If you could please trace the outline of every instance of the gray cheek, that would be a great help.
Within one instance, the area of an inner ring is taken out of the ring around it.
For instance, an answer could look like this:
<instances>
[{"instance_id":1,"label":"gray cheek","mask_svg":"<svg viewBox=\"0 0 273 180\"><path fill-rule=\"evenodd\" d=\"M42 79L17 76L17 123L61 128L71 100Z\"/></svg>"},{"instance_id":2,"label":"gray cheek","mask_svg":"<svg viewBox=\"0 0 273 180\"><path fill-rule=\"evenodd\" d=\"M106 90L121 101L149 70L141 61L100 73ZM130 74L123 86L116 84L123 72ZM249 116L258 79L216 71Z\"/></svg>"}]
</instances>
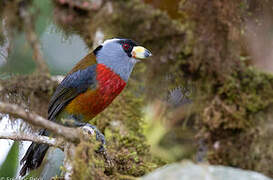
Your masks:
<instances>
[{"instance_id":1,"label":"gray cheek","mask_svg":"<svg viewBox=\"0 0 273 180\"><path fill-rule=\"evenodd\" d=\"M106 46L98 52L97 57L98 63L100 63L104 64L112 70L117 74L125 81L127 82L131 73L135 63L136 63L136 60L133 58L129 58L128 56L123 50L120 45L116 44L109 44Z\"/></svg>"}]
</instances>

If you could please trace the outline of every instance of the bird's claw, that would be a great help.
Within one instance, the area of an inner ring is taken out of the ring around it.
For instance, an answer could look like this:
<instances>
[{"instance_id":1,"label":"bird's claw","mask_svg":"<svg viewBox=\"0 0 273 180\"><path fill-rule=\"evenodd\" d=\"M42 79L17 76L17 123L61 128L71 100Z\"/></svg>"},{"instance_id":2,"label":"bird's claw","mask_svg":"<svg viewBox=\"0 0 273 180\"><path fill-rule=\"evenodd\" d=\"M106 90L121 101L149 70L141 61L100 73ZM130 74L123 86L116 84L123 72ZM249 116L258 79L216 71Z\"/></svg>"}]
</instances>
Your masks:
<instances>
[{"instance_id":1,"label":"bird's claw","mask_svg":"<svg viewBox=\"0 0 273 180\"><path fill-rule=\"evenodd\" d=\"M112 158L109 156L105 147L106 142L105 139L104 135L96 128L97 127L90 124L84 124L86 125L79 127L89 135L96 135L96 140L100 142L101 142L101 144L99 148L95 152L102 154L104 158L107 163L109 168L115 167L114 166L114 164Z\"/></svg>"},{"instance_id":2,"label":"bird's claw","mask_svg":"<svg viewBox=\"0 0 273 180\"><path fill-rule=\"evenodd\" d=\"M96 128L97 127L90 124L86 124L80 128L82 128L82 129L90 135L94 135L95 133L96 137L96 140L100 142L101 142L101 144L98 150L96 150L96 152L104 154L105 152L106 154L106 150L105 147L104 147L106 143L104 135Z\"/></svg>"},{"instance_id":3,"label":"bird's claw","mask_svg":"<svg viewBox=\"0 0 273 180\"><path fill-rule=\"evenodd\" d=\"M95 130L89 126L82 126L81 129L89 135L94 135L95 134Z\"/></svg>"},{"instance_id":4,"label":"bird's claw","mask_svg":"<svg viewBox=\"0 0 273 180\"><path fill-rule=\"evenodd\" d=\"M105 147L106 142L105 139L104 135L94 126L90 125L91 126L92 126L96 134L96 140L97 140L101 142L101 144L98 150L96 150L96 152L102 154L105 160L110 168L114 167L113 159L108 155L107 150Z\"/></svg>"}]
</instances>

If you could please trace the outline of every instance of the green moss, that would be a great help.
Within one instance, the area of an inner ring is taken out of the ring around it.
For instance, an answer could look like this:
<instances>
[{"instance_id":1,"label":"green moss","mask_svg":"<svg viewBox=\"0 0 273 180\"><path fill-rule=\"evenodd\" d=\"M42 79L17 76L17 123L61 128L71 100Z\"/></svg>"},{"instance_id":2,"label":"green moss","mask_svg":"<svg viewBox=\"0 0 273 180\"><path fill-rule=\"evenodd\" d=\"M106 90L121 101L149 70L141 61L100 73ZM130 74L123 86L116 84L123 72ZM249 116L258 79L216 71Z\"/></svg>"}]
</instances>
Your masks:
<instances>
[{"instance_id":1,"label":"green moss","mask_svg":"<svg viewBox=\"0 0 273 180\"><path fill-rule=\"evenodd\" d=\"M14 76L10 78L3 80L0 79L0 86L3 87L0 91L0 98L2 101L21 105L21 106L29 109L44 117L47 117L47 113L48 105L50 98L55 90L56 86L57 86L57 82L52 80L49 76L43 75L39 75L30 75Z\"/></svg>"},{"instance_id":2,"label":"green moss","mask_svg":"<svg viewBox=\"0 0 273 180\"><path fill-rule=\"evenodd\" d=\"M90 139L92 140L90 141L83 141L79 144L77 146L75 150L75 155L73 158L73 168L72 179L77 179L81 180L86 179L108 179L108 178L104 173L106 167L105 162L105 161L102 155L95 152L95 150L99 147L99 143L96 143L95 137Z\"/></svg>"},{"instance_id":3,"label":"green moss","mask_svg":"<svg viewBox=\"0 0 273 180\"><path fill-rule=\"evenodd\" d=\"M108 152L110 156L115 164L113 175L121 174L126 175L137 176L141 176L150 171L158 166L155 159L151 155L149 151L149 146L147 145L145 137L143 135L143 122L141 108L145 104L142 96L135 97L132 92L133 87L130 87L132 84L124 90L124 91L106 110L90 122L96 124L98 128L104 130L104 133L107 140L107 146Z\"/></svg>"},{"instance_id":4,"label":"green moss","mask_svg":"<svg viewBox=\"0 0 273 180\"><path fill-rule=\"evenodd\" d=\"M227 82L220 88L219 93L221 95L226 95L228 100L232 103L238 104L241 107L245 107L245 113L255 113L266 108L270 104L273 102L273 91L272 93L273 85L273 77L271 74L267 74L259 71L252 68L246 68L245 72L233 74L231 78L227 80Z\"/></svg>"},{"instance_id":5,"label":"green moss","mask_svg":"<svg viewBox=\"0 0 273 180\"><path fill-rule=\"evenodd\" d=\"M194 79L193 83L196 88L193 97L195 110L187 116L194 116L195 123L201 128L198 134L199 139L205 140L208 151L206 158L213 164L220 164L238 167L260 171L272 177L273 170L270 165L273 159L272 152L272 147L273 141L269 138L270 134L269 130L266 126L273 123L270 117L273 114L267 109L272 109L273 97L273 76L250 67L242 67L242 69L238 70L224 77L221 82L206 76L199 76L198 79Z\"/></svg>"}]
</instances>

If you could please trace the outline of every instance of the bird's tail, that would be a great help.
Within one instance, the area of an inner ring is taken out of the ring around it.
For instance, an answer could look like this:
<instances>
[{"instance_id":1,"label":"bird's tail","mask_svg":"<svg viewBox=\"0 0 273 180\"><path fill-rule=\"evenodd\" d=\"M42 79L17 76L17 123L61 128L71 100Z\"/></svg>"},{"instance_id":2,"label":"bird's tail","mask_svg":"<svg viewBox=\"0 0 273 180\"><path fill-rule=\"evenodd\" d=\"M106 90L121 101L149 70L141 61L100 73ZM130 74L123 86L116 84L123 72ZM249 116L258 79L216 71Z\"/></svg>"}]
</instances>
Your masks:
<instances>
[{"instance_id":1,"label":"bird's tail","mask_svg":"<svg viewBox=\"0 0 273 180\"><path fill-rule=\"evenodd\" d=\"M42 144L32 143L25 154L23 158L21 159L20 164L23 164L23 166L20 171L20 176L24 176L25 175L27 171L35 169L39 167L49 147L47 144ZM41 135L48 136L49 134L47 130L44 129L40 131L39 135Z\"/></svg>"}]
</instances>

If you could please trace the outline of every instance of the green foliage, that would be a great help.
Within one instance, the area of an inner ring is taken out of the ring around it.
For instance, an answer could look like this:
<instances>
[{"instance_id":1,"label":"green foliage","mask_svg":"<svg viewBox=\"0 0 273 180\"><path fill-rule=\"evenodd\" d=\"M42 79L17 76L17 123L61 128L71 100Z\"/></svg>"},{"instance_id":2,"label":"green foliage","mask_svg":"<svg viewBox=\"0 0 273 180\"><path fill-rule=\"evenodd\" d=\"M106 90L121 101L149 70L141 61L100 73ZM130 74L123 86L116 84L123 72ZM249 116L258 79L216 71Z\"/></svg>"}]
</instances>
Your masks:
<instances>
[{"instance_id":1,"label":"green foliage","mask_svg":"<svg viewBox=\"0 0 273 180\"><path fill-rule=\"evenodd\" d=\"M38 16L37 15L37 20L35 22L36 31L39 36L43 33L51 22L52 20L52 2L50 1L33 1L33 10Z\"/></svg>"},{"instance_id":2,"label":"green foliage","mask_svg":"<svg viewBox=\"0 0 273 180\"><path fill-rule=\"evenodd\" d=\"M18 161L19 149L19 144L18 142L14 142L5 160L2 164L0 168L0 177L7 177L11 178L16 177L17 167L18 169L18 165L19 159Z\"/></svg>"}]
</instances>

